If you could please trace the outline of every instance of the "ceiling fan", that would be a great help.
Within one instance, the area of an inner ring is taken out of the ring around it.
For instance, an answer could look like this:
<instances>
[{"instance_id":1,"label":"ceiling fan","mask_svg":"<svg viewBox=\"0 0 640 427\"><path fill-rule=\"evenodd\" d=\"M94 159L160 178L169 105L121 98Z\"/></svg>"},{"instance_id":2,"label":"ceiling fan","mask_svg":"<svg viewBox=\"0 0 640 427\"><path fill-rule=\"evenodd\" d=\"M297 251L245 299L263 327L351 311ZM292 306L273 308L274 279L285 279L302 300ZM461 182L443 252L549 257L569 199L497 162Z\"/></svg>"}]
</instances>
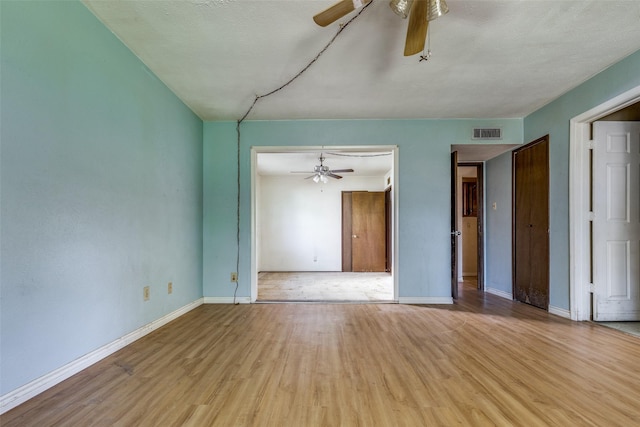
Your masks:
<instances>
[{"instance_id":1,"label":"ceiling fan","mask_svg":"<svg viewBox=\"0 0 640 427\"><path fill-rule=\"evenodd\" d=\"M448 8L444 0L391 0L389 4L393 11L404 19L409 18L407 33L405 44L404 55L409 56L416 54L424 50L428 26L428 22L447 13ZM332 23L358 8L362 7L372 0L341 0L322 12L319 13L313 17L314 21L319 25L324 27Z\"/></svg>"},{"instance_id":2,"label":"ceiling fan","mask_svg":"<svg viewBox=\"0 0 640 427\"><path fill-rule=\"evenodd\" d=\"M306 173L304 174L313 173L304 179L313 179L314 182L319 183L317 182L328 183L328 177L338 179L342 179L343 177L335 173L341 173L354 172L354 170L350 168L348 169L338 169L332 170L327 166L322 163L325 159L321 153L319 158L320 164L315 166L313 172L303 171L291 171L291 173Z\"/></svg>"}]
</instances>

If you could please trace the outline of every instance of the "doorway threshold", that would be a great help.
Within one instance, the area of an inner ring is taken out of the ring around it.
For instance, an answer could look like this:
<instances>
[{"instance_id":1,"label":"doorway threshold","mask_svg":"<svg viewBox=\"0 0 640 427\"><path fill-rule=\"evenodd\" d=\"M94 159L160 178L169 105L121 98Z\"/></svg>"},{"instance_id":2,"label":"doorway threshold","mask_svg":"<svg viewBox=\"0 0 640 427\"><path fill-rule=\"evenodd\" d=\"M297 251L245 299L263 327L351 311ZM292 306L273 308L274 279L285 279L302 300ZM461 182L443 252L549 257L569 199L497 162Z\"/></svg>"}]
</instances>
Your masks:
<instances>
[{"instance_id":1,"label":"doorway threshold","mask_svg":"<svg viewBox=\"0 0 640 427\"><path fill-rule=\"evenodd\" d=\"M271 300L256 300L255 303L258 304L326 304L397 304L399 301L391 300L327 300L305 299L275 299Z\"/></svg>"},{"instance_id":2,"label":"doorway threshold","mask_svg":"<svg viewBox=\"0 0 640 427\"><path fill-rule=\"evenodd\" d=\"M595 324L610 328L615 329L628 334L638 337L640 337L640 322L636 321L622 321L618 322L612 321L614 322L594 322Z\"/></svg>"},{"instance_id":3,"label":"doorway threshold","mask_svg":"<svg viewBox=\"0 0 640 427\"><path fill-rule=\"evenodd\" d=\"M375 273L371 272L358 273L352 272L260 272L258 276L258 290L257 301L292 302L314 302L359 303L373 301L394 301L393 277L390 273L382 272Z\"/></svg>"}]
</instances>

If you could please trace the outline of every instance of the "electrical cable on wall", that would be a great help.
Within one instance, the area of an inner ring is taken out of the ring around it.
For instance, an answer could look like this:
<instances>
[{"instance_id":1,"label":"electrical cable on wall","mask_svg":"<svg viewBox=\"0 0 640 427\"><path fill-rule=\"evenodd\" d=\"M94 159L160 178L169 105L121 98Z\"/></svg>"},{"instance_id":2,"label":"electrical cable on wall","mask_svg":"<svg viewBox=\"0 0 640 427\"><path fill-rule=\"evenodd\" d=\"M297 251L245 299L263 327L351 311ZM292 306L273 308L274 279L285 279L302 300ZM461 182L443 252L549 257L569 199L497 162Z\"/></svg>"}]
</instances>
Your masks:
<instances>
[{"instance_id":1,"label":"electrical cable on wall","mask_svg":"<svg viewBox=\"0 0 640 427\"><path fill-rule=\"evenodd\" d=\"M339 35L343 32L346 27L363 13L373 2L373 0L362 7L358 13L345 23L340 25L339 29L331 39L305 67L301 69L298 73L285 83L277 88L271 91L261 95L256 95L254 101L244 115L237 122L236 130L237 134L237 204L236 208L237 220L236 238L237 242L236 263L236 271L238 275L232 304L237 305L236 296L239 284L239 271L240 249L240 204L241 200L240 193L240 162L241 132L240 127L242 123L248 116L259 100L265 98L278 92L286 87L298 78L310 68L334 42Z\"/></svg>"}]
</instances>

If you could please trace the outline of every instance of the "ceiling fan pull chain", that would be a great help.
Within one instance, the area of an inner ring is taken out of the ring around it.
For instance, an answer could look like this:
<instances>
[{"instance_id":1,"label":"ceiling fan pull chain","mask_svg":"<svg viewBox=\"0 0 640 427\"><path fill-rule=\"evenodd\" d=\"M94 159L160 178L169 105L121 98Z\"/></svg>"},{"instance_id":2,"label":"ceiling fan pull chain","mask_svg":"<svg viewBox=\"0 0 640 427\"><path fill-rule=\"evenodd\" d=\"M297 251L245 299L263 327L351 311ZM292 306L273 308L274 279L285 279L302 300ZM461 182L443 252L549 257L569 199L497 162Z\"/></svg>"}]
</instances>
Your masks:
<instances>
[{"instance_id":1,"label":"ceiling fan pull chain","mask_svg":"<svg viewBox=\"0 0 640 427\"><path fill-rule=\"evenodd\" d=\"M423 52L420 56L419 62L426 61L430 58L431 54L430 45L430 25L427 29L427 40L426 46L423 50Z\"/></svg>"}]
</instances>

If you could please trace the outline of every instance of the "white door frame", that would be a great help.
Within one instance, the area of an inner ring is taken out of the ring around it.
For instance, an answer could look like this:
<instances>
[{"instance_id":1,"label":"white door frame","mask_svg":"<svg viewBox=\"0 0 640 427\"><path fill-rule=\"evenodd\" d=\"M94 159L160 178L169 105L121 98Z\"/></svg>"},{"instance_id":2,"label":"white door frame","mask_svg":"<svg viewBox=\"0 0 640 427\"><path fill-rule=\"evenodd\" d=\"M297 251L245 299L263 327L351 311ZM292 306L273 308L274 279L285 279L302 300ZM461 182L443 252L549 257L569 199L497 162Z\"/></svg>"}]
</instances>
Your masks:
<instances>
[{"instance_id":1,"label":"white door frame","mask_svg":"<svg viewBox=\"0 0 640 427\"><path fill-rule=\"evenodd\" d=\"M391 151L393 158L393 167L391 179L393 208L392 213L392 277L394 289L394 301L398 301L399 290L398 285L398 271L399 247L398 243L399 193L399 154L397 145L370 145L365 146L251 146L251 247L250 251L251 257L251 268L250 303L256 302L258 295L258 273L257 269L258 259L257 238L256 234L257 218L256 208L257 200L256 184L257 166L257 153L271 153L278 152L282 153L307 151L316 152L329 149L363 152L370 152Z\"/></svg>"},{"instance_id":2,"label":"white door frame","mask_svg":"<svg viewBox=\"0 0 640 427\"><path fill-rule=\"evenodd\" d=\"M569 232L570 254L570 319L579 321L590 320L591 315L590 298L592 287L590 280L590 239L589 226L591 215L589 211L590 173L589 167L590 123L607 115L640 101L640 85L603 103L575 117L570 120L569 163Z\"/></svg>"}]
</instances>

